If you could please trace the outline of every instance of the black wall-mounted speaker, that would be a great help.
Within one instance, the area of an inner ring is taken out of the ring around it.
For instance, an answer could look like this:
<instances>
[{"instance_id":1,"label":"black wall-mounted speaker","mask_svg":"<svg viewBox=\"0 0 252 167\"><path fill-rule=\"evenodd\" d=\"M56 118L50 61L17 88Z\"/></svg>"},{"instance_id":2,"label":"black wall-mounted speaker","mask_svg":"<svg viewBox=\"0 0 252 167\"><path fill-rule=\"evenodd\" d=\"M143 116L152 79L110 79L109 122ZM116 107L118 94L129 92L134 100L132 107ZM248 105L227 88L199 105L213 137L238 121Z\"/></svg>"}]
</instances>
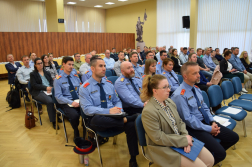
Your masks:
<instances>
[{"instance_id":1,"label":"black wall-mounted speaker","mask_svg":"<svg viewBox=\"0 0 252 167\"><path fill-rule=\"evenodd\" d=\"M185 28L189 29L190 27L190 16L182 16L183 29L184 28Z\"/></svg>"}]
</instances>

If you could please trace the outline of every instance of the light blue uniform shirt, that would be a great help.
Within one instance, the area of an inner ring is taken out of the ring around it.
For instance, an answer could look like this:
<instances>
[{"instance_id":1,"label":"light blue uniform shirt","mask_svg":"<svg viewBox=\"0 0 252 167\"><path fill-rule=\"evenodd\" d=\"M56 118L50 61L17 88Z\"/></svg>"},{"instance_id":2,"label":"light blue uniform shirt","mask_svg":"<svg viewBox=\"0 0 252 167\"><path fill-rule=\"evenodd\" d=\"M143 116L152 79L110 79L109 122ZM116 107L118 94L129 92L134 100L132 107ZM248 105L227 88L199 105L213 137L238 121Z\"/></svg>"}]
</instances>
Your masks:
<instances>
[{"instance_id":1,"label":"light blue uniform shirt","mask_svg":"<svg viewBox=\"0 0 252 167\"><path fill-rule=\"evenodd\" d=\"M157 63L156 68L156 74L162 74L164 70L162 67L162 65L163 61L161 60Z\"/></svg>"},{"instance_id":2,"label":"light blue uniform shirt","mask_svg":"<svg viewBox=\"0 0 252 167\"><path fill-rule=\"evenodd\" d=\"M73 100L71 99L73 99L69 89L70 84L69 86L67 75L68 76L64 71L63 72L58 78L54 80L54 85L55 97L59 104L72 104ZM81 84L81 82L77 74L73 75L73 73L70 73L70 78L73 85L78 96L79 90L79 88Z\"/></svg>"},{"instance_id":3,"label":"light blue uniform shirt","mask_svg":"<svg viewBox=\"0 0 252 167\"><path fill-rule=\"evenodd\" d=\"M34 67L34 63L31 59L29 62L29 66L32 67Z\"/></svg>"},{"instance_id":4,"label":"light blue uniform shirt","mask_svg":"<svg viewBox=\"0 0 252 167\"><path fill-rule=\"evenodd\" d=\"M135 71L135 76L140 78L144 75L144 71L143 67L141 67L138 63L136 67L134 64L132 64Z\"/></svg>"},{"instance_id":5,"label":"light blue uniform shirt","mask_svg":"<svg viewBox=\"0 0 252 167\"><path fill-rule=\"evenodd\" d=\"M86 81L83 85L82 84L80 90L79 94L80 92L79 98L80 96L80 105L82 109L86 115L92 116L95 114L109 114L109 112L110 108L117 107L122 108L122 103L119 98L112 83L104 78L102 78L101 82L103 86L104 92L105 90L107 104L107 108L101 108L100 92L100 88L97 84L98 82L91 77L91 78Z\"/></svg>"},{"instance_id":6,"label":"light blue uniform shirt","mask_svg":"<svg viewBox=\"0 0 252 167\"><path fill-rule=\"evenodd\" d=\"M104 60L106 65L106 69L113 69L114 68L115 60L112 58L108 58L106 57L102 60Z\"/></svg>"},{"instance_id":7,"label":"light blue uniform shirt","mask_svg":"<svg viewBox=\"0 0 252 167\"><path fill-rule=\"evenodd\" d=\"M233 68L237 69L239 71L243 72L245 69L246 71L246 69L238 56L236 56L233 54L232 54L230 59L228 61L232 64Z\"/></svg>"},{"instance_id":8,"label":"light blue uniform shirt","mask_svg":"<svg viewBox=\"0 0 252 167\"><path fill-rule=\"evenodd\" d=\"M86 71L82 76L82 83L86 82L90 77L91 79L92 73L92 71L90 70L88 71Z\"/></svg>"},{"instance_id":9,"label":"light blue uniform shirt","mask_svg":"<svg viewBox=\"0 0 252 167\"><path fill-rule=\"evenodd\" d=\"M74 76L75 73L77 76L77 72L76 69L73 68L71 72ZM61 69L60 71L59 69L59 75L60 75L65 71Z\"/></svg>"},{"instance_id":10,"label":"light blue uniform shirt","mask_svg":"<svg viewBox=\"0 0 252 167\"><path fill-rule=\"evenodd\" d=\"M127 78L123 75L122 75L116 80L115 84L115 88L119 96L122 101L123 105L123 107L143 108L143 104L144 104L140 98L140 97L135 90L132 85L129 79L130 78ZM139 78L133 77L132 80L136 88L139 92L140 93L142 86L142 80Z\"/></svg>"},{"instance_id":11,"label":"light blue uniform shirt","mask_svg":"<svg viewBox=\"0 0 252 167\"><path fill-rule=\"evenodd\" d=\"M174 92L180 85L179 80L176 73L172 70L171 72L172 74L171 76L170 72L163 70L165 71L161 74L164 75L167 79L168 80L170 87L171 85L171 92Z\"/></svg>"},{"instance_id":12,"label":"light blue uniform shirt","mask_svg":"<svg viewBox=\"0 0 252 167\"><path fill-rule=\"evenodd\" d=\"M206 66L211 69L215 69L216 68L216 64L213 62L211 57L210 54L208 55L205 54L203 58L203 61Z\"/></svg>"},{"instance_id":13,"label":"light blue uniform shirt","mask_svg":"<svg viewBox=\"0 0 252 167\"><path fill-rule=\"evenodd\" d=\"M188 126L193 129L198 130L203 130L209 132L211 132L212 128L210 125L203 124L201 121L204 119L202 114L199 110L198 107L197 102L192 91L192 87L186 83L184 81L176 90L172 95L171 98L176 104L177 108L177 110L181 118L186 124ZM205 104L203 99L201 90L200 89L195 87L195 91L198 98L201 103L202 106L206 112L209 118L209 122L215 121L214 120L207 105Z\"/></svg>"}]
</instances>

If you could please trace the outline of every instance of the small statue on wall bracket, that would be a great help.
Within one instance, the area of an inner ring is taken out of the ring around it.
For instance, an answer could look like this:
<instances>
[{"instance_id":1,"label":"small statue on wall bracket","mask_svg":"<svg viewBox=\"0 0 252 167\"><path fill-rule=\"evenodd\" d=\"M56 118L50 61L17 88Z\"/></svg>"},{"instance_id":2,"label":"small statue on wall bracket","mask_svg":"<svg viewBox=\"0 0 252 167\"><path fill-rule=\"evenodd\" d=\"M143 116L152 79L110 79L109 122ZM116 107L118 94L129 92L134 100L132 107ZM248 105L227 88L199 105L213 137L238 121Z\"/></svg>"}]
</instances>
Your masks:
<instances>
[{"instance_id":1,"label":"small statue on wall bracket","mask_svg":"<svg viewBox=\"0 0 252 167\"><path fill-rule=\"evenodd\" d=\"M139 16L138 19L136 26L136 29L137 37L136 41L141 42L143 42L142 36L143 34L143 26L141 26L145 24L143 23L148 20L147 19L146 9L145 8L144 18L142 23Z\"/></svg>"}]
</instances>

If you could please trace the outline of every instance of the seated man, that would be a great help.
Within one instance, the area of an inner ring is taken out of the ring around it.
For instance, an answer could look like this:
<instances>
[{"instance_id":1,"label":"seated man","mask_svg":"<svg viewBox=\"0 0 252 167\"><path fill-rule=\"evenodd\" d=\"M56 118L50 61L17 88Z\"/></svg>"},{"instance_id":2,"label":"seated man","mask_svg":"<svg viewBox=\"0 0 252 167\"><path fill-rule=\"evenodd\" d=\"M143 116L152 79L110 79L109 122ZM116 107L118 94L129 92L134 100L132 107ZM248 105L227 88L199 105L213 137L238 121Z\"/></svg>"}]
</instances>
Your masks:
<instances>
[{"instance_id":1,"label":"seated man","mask_svg":"<svg viewBox=\"0 0 252 167\"><path fill-rule=\"evenodd\" d=\"M129 62L123 62L121 65L121 69L122 75L116 80L115 85L116 92L117 92L119 96L122 101L123 105L123 110L126 112L130 115L132 115L136 113L141 113L144 106L144 104L141 100L140 97L140 93L142 86L142 80L137 77L135 77L135 72L133 67L131 63Z\"/></svg>"},{"instance_id":2,"label":"seated man","mask_svg":"<svg viewBox=\"0 0 252 167\"><path fill-rule=\"evenodd\" d=\"M80 54L79 53L75 53L74 56L74 68L77 72L77 74L80 74L79 70L80 66L84 63L82 62L81 62L80 58Z\"/></svg>"},{"instance_id":3,"label":"seated man","mask_svg":"<svg viewBox=\"0 0 252 167\"><path fill-rule=\"evenodd\" d=\"M114 70L117 76L121 76L122 75L120 65L121 67L122 62L124 62L124 57L125 59L124 54L121 50L118 55L118 61L115 62L114 66Z\"/></svg>"},{"instance_id":4,"label":"seated man","mask_svg":"<svg viewBox=\"0 0 252 167\"><path fill-rule=\"evenodd\" d=\"M163 60L167 58L167 52L163 50L160 52L160 61L157 63L156 68L156 74L162 74L164 70L162 67L163 61Z\"/></svg>"},{"instance_id":5,"label":"seated man","mask_svg":"<svg viewBox=\"0 0 252 167\"><path fill-rule=\"evenodd\" d=\"M30 67L34 67L34 60L37 58L36 53L30 53L30 58L29 65Z\"/></svg>"},{"instance_id":6,"label":"seated man","mask_svg":"<svg viewBox=\"0 0 252 167\"><path fill-rule=\"evenodd\" d=\"M141 78L144 74L144 69L138 64L137 63L138 61L137 52L132 52L130 55L130 60L132 64L135 71L135 76Z\"/></svg>"},{"instance_id":7,"label":"seated man","mask_svg":"<svg viewBox=\"0 0 252 167\"><path fill-rule=\"evenodd\" d=\"M16 73L18 69L22 66L19 62L14 62L14 58L12 54L8 54L7 57L7 61L10 63L5 64L5 67L8 72L8 84L14 84L15 78Z\"/></svg>"},{"instance_id":8,"label":"seated man","mask_svg":"<svg viewBox=\"0 0 252 167\"><path fill-rule=\"evenodd\" d=\"M204 75L203 75L201 71L199 71L200 77L200 82L196 83L195 86L196 84L199 88L207 93L208 87L209 87L213 84L210 82L208 82L210 81L206 79ZM193 62L197 63L197 57L195 53L191 53L193 54L189 54L189 58L188 62Z\"/></svg>"},{"instance_id":9,"label":"seated man","mask_svg":"<svg viewBox=\"0 0 252 167\"><path fill-rule=\"evenodd\" d=\"M103 59L105 62L106 66L106 70L111 70L112 74L116 73L114 72L114 68L115 60L112 58L110 58L110 52L111 51L107 50L105 52L105 58Z\"/></svg>"},{"instance_id":10,"label":"seated man","mask_svg":"<svg viewBox=\"0 0 252 167\"><path fill-rule=\"evenodd\" d=\"M106 65L103 59L95 57L91 57L91 69L93 73L91 78L86 81L80 88L80 103L81 107L85 114L92 117L88 123L92 129L101 131L105 131L111 129L120 129L125 130L129 152L130 152L131 158L129 162L131 167L137 167L136 156L139 154L138 149L138 141L136 132L135 127L135 120L136 116L128 116L121 118L114 119L113 117L101 115L98 114L117 114L122 112L122 104L118 96L112 83L104 78L105 77Z\"/></svg>"},{"instance_id":11,"label":"seated man","mask_svg":"<svg viewBox=\"0 0 252 167\"><path fill-rule=\"evenodd\" d=\"M168 51L168 57L170 58L172 55L172 49L174 48L169 48ZM161 54L161 52L159 53ZM162 55L160 55L160 56L161 56Z\"/></svg>"},{"instance_id":12,"label":"seated man","mask_svg":"<svg viewBox=\"0 0 252 167\"><path fill-rule=\"evenodd\" d=\"M141 55L141 51L140 46L137 46L138 60L137 64L138 63L140 65L144 64L143 63L143 61Z\"/></svg>"},{"instance_id":13,"label":"seated man","mask_svg":"<svg viewBox=\"0 0 252 167\"><path fill-rule=\"evenodd\" d=\"M179 54L179 58L182 64L186 63L188 61L187 48L185 47L183 48L183 52L180 56Z\"/></svg>"},{"instance_id":14,"label":"seated man","mask_svg":"<svg viewBox=\"0 0 252 167\"><path fill-rule=\"evenodd\" d=\"M96 54L96 50L93 50L89 53L93 56L97 55Z\"/></svg>"},{"instance_id":15,"label":"seated man","mask_svg":"<svg viewBox=\"0 0 252 167\"><path fill-rule=\"evenodd\" d=\"M242 63L239 57L238 56L239 52L239 48L238 47L234 47L233 50L231 57L228 61L232 64L233 68L234 68L244 74L244 83L245 85L247 81L250 80L252 81L252 74L248 72L247 71L243 64Z\"/></svg>"},{"instance_id":16,"label":"seated man","mask_svg":"<svg viewBox=\"0 0 252 167\"><path fill-rule=\"evenodd\" d=\"M114 59L116 63L117 60L118 62L118 54L116 52L116 48L112 48L112 52L110 53L110 57Z\"/></svg>"},{"instance_id":17,"label":"seated man","mask_svg":"<svg viewBox=\"0 0 252 167\"><path fill-rule=\"evenodd\" d=\"M214 71L216 67L216 65L212 60L212 58L210 52L210 48L206 48L205 50L205 54L203 58L203 61L206 66L212 70L210 71Z\"/></svg>"},{"instance_id":18,"label":"seated man","mask_svg":"<svg viewBox=\"0 0 252 167\"><path fill-rule=\"evenodd\" d=\"M148 51L144 54L146 54L146 58L145 60L144 58L143 64L145 64L146 59L150 59L154 59L154 56L152 52L150 51Z\"/></svg>"},{"instance_id":19,"label":"seated man","mask_svg":"<svg viewBox=\"0 0 252 167\"><path fill-rule=\"evenodd\" d=\"M207 67L204 63L202 58L201 57L202 53L202 49L200 48L198 48L197 51L197 62L199 66L201 72L204 76L208 78L209 82L211 80L213 71L209 70L211 69Z\"/></svg>"},{"instance_id":20,"label":"seated man","mask_svg":"<svg viewBox=\"0 0 252 167\"><path fill-rule=\"evenodd\" d=\"M219 48L216 48L215 51L216 53L215 58L220 62L223 58L221 54L220 55L220 51Z\"/></svg>"},{"instance_id":21,"label":"seated man","mask_svg":"<svg viewBox=\"0 0 252 167\"><path fill-rule=\"evenodd\" d=\"M146 52L148 52L148 47L146 46L144 46L144 50L141 52L140 53L141 57L143 61L146 59ZM143 64L144 64L144 63L143 62Z\"/></svg>"},{"instance_id":22,"label":"seated man","mask_svg":"<svg viewBox=\"0 0 252 167\"><path fill-rule=\"evenodd\" d=\"M28 82L30 81L30 74L34 69L34 65L32 66L29 65L29 57L25 55L21 57L21 59L23 63L23 66L18 69L16 75L18 80L21 85L21 87L24 91L28 86ZM30 102L30 100L28 96L28 93L25 91L26 99L25 97L26 101Z\"/></svg>"},{"instance_id":23,"label":"seated man","mask_svg":"<svg viewBox=\"0 0 252 167\"><path fill-rule=\"evenodd\" d=\"M226 150L239 141L239 137L236 133L229 129L221 125L217 122L215 122L212 116L208 107L204 102L201 91L197 86L193 86L200 80L199 69L198 64L193 62L186 62L181 68L181 72L184 80L183 82L172 95L171 98L176 104L178 112L181 118L186 124L186 128L190 135L196 138L205 143L204 147L206 147L213 155L215 160L215 164L216 164L225 159L226 155ZM222 140L220 143L215 138Z\"/></svg>"},{"instance_id":24,"label":"seated man","mask_svg":"<svg viewBox=\"0 0 252 167\"><path fill-rule=\"evenodd\" d=\"M219 61L217 60L215 56L216 54L215 50L212 50L210 54L211 54L212 61L216 64L214 65L219 65Z\"/></svg>"},{"instance_id":25,"label":"seated man","mask_svg":"<svg viewBox=\"0 0 252 167\"><path fill-rule=\"evenodd\" d=\"M90 53L87 53L85 56L85 63L81 65L79 69L80 75L86 74L84 73L89 70L90 70L90 60L92 56Z\"/></svg>"},{"instance_id":26,"label":"seated man","mask_svg":"<svg viewBox=\"0 0 252 167\"><path fill-rule=\"evenodd\" d=\"M58 107L62 109L66 116L67 117L68 117L72 127L74 130L74 138L79 137L79 132L78 128L80 115L80 109L79 104L80 103L73 101L79 99L79 94L78 96L79 89L81 82L78 76L78 75L72 73L72 70L74 65L74 61L72 57L65 56L62 60L62 65L64 69L61 75L59 75L57 79L54 80L54 87L55 97L58 103ZM70 108L69 104L70 105L72 106Z\"/></svg>"}]
</instances>

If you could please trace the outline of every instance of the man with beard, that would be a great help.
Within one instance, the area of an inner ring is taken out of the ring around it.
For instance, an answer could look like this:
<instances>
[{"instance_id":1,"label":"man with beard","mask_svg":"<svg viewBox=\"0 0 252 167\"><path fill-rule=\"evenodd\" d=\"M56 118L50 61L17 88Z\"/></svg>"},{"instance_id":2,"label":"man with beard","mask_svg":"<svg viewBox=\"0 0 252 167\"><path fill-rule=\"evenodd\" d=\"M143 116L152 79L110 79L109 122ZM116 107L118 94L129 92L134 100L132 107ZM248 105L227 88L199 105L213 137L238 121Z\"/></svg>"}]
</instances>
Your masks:
<instances>
[{"instance_id":1,"label":"man with beard","mask_svg":"<svg viewBox=\"0 0 252 167\"><path fill-rule=\"evenodd\" d=\"M205 143L205 147L213 154L215 160L215 164L216 164L225 159L226 155L226 150L239 141L239 137L236 133L229 129L221 125L217 122L215 122L212 116L208 107L204 102L201 90L194 84L199 82L200 75L199 74L199 67L197 63L193 62L186 62L181 68L181 73L183 77L183 82L174 92L171 98L176 104L178 112L181 118L186 124L186 128L190 135ZM216 138L221 140L221 142L217 142Z\"/></svg>"},{"instance_id":2,"label":"man with beard","mask_svg":"<svg viewBox=\"0 0 252 167\"><path fill-rule=\"evenodd\" d=\"M138 113L141 113L144 106L144 104L140 98L140 93L142 86L142 80L136 77L135 76L135 72L133 66L130 62L123 62L121 65L121 69L122 75L116 80L115 84L115 88L119 96L122 101L124 111L131 115Z\"/></svg>"},{"instance_id":3,"label":"man with beard","mask_svg":"<svg viewBox=\"0 0 252 167\"><path fill-rule=\"evenodd\" d=\"M135 120L136 116L128 116L121 118L116 118L108 116L111 114L120 114L122 111L122 103L119 98L112 83L104 78L106 69L106 65L104 61L100 58L92 57L90 63L92 73L92 77L87 80L81 87L79 92L80 100L80 105L85 114L91 117L90 120L90 126L93 130L98 131L106 131L110 129L120 129L124 130L126 134L128 147L131 157L129 164L130 167L137 167L136 156L139 154L138 149L138 143L137 136L135 128ZM107 114L106 116L103 114Z\"/></svg>"}]
</instances>

